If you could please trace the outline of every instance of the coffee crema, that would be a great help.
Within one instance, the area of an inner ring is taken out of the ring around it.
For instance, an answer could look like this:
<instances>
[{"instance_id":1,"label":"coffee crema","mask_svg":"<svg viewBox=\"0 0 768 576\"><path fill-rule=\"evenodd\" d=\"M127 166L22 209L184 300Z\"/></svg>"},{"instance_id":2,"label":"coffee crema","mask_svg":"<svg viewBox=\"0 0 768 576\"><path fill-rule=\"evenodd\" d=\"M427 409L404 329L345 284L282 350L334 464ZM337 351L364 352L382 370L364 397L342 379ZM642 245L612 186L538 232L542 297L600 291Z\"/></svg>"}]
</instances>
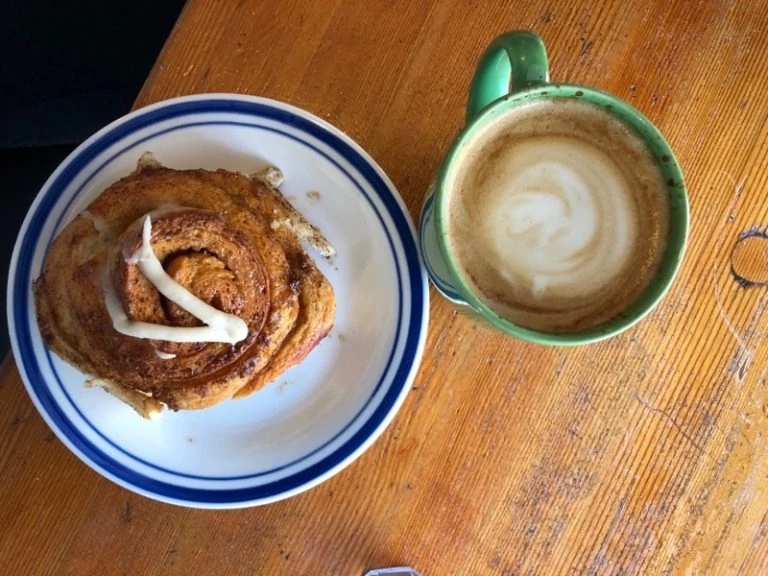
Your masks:
<instances>
[{"instance_id":1,"label":"coffee crema","mask_svg":"<svg viewBox=\"0 0 768 576\"><path fill-rule=\"evenodd\" d=\"M664 256L669 220L666 186L658 164L641 138L614 116L595 104L575 99L540 100L508 110L468 140L445 181L448 244L463 277L483 301L499 315L516 324L545 332L570 332L593 327L620 314L635 302L656 274Z\"/></svg>"}]
</instances>

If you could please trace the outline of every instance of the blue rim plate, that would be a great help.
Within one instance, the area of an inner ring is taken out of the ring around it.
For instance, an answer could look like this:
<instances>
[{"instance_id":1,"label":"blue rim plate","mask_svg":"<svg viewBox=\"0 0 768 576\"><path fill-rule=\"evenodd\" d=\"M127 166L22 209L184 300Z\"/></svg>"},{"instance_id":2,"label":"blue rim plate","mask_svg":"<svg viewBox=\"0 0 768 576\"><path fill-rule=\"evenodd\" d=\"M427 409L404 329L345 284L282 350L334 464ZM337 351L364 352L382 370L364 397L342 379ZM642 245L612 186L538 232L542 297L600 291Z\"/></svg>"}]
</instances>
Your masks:
<instances>
[{"instance_id":1,"label":"blue rim plate","mask_svg":"<svg viewBox=\"0 0 768 576\"><path fill-rule=\"evenodd\" d=\"M428 316L428 286L412 222L394 186L369 155L343 133L315 116L291 106L262 98L222 94L209 94L173 99L143 108L112 123L84 142L58 167L37 196L23 224L11 259L7 306L12 349L26 389L41 415L63 443L91 468L120 485L145 496L180 505L209 508L233 508L274 502L311 488L346 467L371 445L394 417L411 386L424 348ZM36 321L31 285L39 275L46 252L56 234L109 184L132 171L139 156L148 149L169 168L222 168L250 173L273 164L286 174L282 191L308 219L319 226L339 252L332 260L315 259L337 291L337 315L332 333L299 365L261 391L245 399L227 401L206 410L165 414L158 422L143 421L131 409L103 391L84 387L86 376L49 352L42 342Z\"/></svg>"}]
</instances>

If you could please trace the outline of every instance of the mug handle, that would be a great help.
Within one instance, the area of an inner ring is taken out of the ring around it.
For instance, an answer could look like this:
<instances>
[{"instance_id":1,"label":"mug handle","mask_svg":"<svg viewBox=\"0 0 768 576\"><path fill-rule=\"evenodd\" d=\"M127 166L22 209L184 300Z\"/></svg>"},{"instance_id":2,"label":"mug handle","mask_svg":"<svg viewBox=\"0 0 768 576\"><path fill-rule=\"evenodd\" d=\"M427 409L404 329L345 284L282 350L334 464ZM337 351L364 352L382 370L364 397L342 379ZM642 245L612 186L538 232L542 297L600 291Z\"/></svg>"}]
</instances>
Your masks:
<instances>
[{"instance_id":1,"label":"mug handle","mask_svg":"<svg viewBox=\"0 0 768 576\"><path fill-rule=\"evenodd\" d=\"M470 87L467 104L466 119L467 124L472 120L488 105L511 92L546 83L549 81L548 61L545 46L541 38L533 32L523 30L507 32L495 38L482 55L476 68Z\"/></svg>"}]
</instances>

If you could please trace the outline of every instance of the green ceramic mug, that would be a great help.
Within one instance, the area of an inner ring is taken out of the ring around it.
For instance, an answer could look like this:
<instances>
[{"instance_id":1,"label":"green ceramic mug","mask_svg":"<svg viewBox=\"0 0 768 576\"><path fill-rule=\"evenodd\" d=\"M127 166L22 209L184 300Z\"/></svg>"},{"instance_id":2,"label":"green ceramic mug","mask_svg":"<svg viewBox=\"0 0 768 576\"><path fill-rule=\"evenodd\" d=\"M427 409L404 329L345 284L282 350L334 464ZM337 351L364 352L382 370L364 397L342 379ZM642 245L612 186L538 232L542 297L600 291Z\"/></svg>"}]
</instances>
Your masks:
<instances>
[{"instance_id":1,"label":"green ceramic mug","mask_svg":"<svg viewBox=\"0 0 768 576\"><path fill-rule=\"evenodd\" d=\"M689 223L688 200L681 169L669 145L660 133L642 113L627 103L602 91L584 86L550 83L546 50L540 37L528 31L516 31L503 34L492 42L480 59L470 87L465 126L445 156L423 206L420 221L420 245L429 276L439 292L462 310L480 318L492 326L511 336L537 343L555 345L573 345L590 343L618 334L635 324L652 310L668 290L680 266L685 248ZM550 331L527 328L500 315L492 309L457 264L457 256L452 248L456 240L449 237L447 214L450 193L448 183L458 162L463 159L469 142L492 122L513 109L538 101L550 101L554 99L580 99L602 108L632 132L640 137L651 154L662 179L668 211L667 241L659 254L656 271L634 301L612 317L593 326L566 331Z\"/></svg>"}]
</instances>

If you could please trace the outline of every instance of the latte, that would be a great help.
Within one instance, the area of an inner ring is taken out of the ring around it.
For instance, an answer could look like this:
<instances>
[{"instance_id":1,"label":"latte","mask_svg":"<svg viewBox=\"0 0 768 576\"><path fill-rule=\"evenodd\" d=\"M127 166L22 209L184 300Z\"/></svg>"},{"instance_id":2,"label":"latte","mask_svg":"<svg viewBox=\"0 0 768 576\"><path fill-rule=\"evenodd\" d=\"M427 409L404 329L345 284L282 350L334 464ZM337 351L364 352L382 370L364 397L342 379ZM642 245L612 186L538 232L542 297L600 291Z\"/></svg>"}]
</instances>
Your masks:
<instances>
[{"instance_id":1,"label":"latte","mask_svg":"<svg viewBox=\"0 0 768 576\"><path fill-rule=\"evenodd\" d=\"M515 324L546 332L570 332L593 327L620 314L634 303L658 271L665 250L669 218L666 186L658 165L642 139L609 112L593 104L575 99L550 99L513 107L470 137L446 178L446 227L449 247L464 279L492 310Z\"/></svg>"}]
</instances>

